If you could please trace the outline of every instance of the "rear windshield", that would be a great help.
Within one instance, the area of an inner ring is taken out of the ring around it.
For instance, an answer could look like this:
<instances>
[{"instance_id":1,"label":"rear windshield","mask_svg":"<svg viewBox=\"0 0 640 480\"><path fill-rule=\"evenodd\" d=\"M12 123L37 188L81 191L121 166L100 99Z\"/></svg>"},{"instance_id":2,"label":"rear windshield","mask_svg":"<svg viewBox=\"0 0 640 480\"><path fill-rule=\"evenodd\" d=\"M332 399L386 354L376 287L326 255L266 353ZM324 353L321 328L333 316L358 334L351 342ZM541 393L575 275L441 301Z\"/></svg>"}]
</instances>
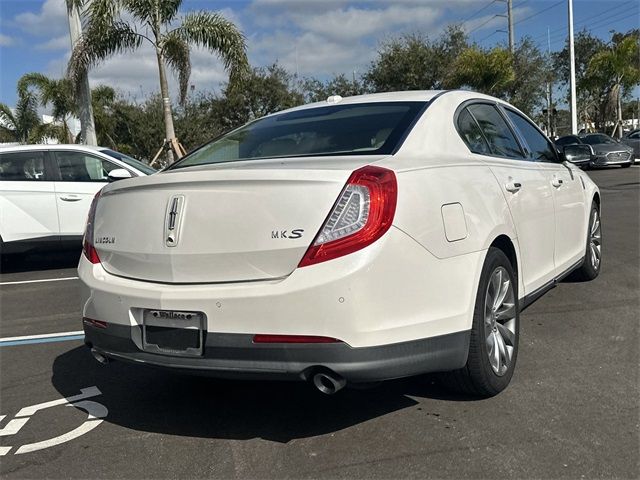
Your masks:
<instances>
[{"instance_id":1,"label":"rear windshield","mask_svg":"<svg viewBox=\"0 0 640 480\"><path fill-rule=\"evenodd\" d=\"M170 169L201 165L278 157L300 157L320 155L364 155L389 154L393 152L424 107L427 102L381 102L318 107L278 114L257 120L212 141L172 165Z\"/></svg>"},{"instance_id":2,"label":"rear windshield","mask_svg":"<svg viewBox=\"0 0 640 480\"><path fill-rule=\"evenodd\" d=\"M156 173L156 169L155 169L144 163L125 154L115 151L108 149L102 149L101 152L113 158L117 159L138 170L142 172L147 175L152 175L150 174Z\"/></svg>"}]
</instances>

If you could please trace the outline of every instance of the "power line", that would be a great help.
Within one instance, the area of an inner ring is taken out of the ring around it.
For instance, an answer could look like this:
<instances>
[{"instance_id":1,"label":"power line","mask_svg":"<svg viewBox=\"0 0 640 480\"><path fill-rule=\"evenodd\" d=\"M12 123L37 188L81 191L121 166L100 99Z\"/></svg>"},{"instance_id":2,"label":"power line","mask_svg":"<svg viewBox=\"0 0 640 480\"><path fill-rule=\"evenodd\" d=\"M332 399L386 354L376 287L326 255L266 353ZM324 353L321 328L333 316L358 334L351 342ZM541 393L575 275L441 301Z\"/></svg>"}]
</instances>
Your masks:
<instances>
[{"instance_id":1,"label":"power line","mask_svg":"<svg viewBox=\"0 0 640 480\"><path fill-rule=\"evenodd\" d=\"M519 24L525 21L541 14L564 3L566 1L564 0L560 0L560 1L552 5L551 6L530 15L520 20L513 25L515 25Z\"/></svg>"},{"instance_id":2,"label":"power line","mask_svg":"<svg viewBox=\"0 0 640 480\"><path fill-rule=\"evenodd\" d=\"M478 30L493 20L498 17L498 15L494 15L488 19L484 22L468 32L466 33L469 35L474 32Z\"/></svg>"},{"instance_id":3,"label":"power line","mask_svg":"<svg viewBox=\"0 0 640 480\"><path fill-rule=\"evenodd\" d=\"M466 23L477 15L485 10L498 1L499 0L493 0L487 4L483 7L478 10L462 21L463 24Z\"/></svg>"},{"instance_id":4,"label":"power line","mask_svg":"<svg viewBox=\"0 0 640 480\"><path fill-rule=\"evenodd\" d=\"M605 12L600 12L594 15L588 16L581 19L577 22L575 22L580 24L575 28L579 28L587 26L588 22L593 19L598 18L600 19L595 22L599 22L613 17L619 15L620 12L616 12L611 15L606 15L602 18L602 14L610 14L616 10L623 8L630 4L635 3L635 0L631 0L609 9ZM552 37L560 34L564 35L567 30L566 26L556 31L552 35ZM536 42L542 39L546 40L547 34L545 33L534 37L531 39Z\"/></svg>"},{"instance_id":5,"label":"power line","mask_svg":"<svg viewBox=\"0 0 640 480\"><path fill-rule=\"evenodd\" d=\"M613 25L628 16L628 12L617 12L615 15L608 16L590 24L590 29L595 29ZM565 39L567 34L566 31L561 31L555 33L551 35L551 43L556 43L561 40ZM545 42L544 40L537 42L538 46ZM586 23L579 26L579 27L583 27L587 25Z\"/></svg>"}]
</instances>

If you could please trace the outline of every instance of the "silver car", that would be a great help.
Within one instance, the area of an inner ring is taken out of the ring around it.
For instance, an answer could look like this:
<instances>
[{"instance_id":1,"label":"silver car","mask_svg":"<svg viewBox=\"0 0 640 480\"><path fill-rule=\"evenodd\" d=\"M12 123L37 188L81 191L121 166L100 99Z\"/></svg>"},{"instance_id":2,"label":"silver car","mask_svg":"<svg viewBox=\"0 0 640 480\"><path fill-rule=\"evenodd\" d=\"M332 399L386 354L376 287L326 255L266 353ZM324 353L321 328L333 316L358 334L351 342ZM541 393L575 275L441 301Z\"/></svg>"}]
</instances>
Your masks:
<instances>
[{"instance_id":1,"label":"silver car","mask_svg":"<svg viewBox=\"0 0 640 480\"><path fill-rule=\"evenodd\" d=\"M630 132L622 138L621 142L633 149L634 153L633 155L636 160L640 160L640 129L637 129Z\"/></svg>"},{"instance_id":2,"label":"silver car","mask_svg":"<svg viewBox=\"0 0 640 480\"><path fill-rule=\"evenodd\" d=\"M563 137L556 140L555 144L560 147L575 144L585 144L590 146L593 153L593 157L588 164L580 166L591 167L619 165L624 168L631 166L634 162L634 153L632 148L620 142L605 134L597 133L587 133L589 134L571 135Z\"/></svg>"}]
</instances>

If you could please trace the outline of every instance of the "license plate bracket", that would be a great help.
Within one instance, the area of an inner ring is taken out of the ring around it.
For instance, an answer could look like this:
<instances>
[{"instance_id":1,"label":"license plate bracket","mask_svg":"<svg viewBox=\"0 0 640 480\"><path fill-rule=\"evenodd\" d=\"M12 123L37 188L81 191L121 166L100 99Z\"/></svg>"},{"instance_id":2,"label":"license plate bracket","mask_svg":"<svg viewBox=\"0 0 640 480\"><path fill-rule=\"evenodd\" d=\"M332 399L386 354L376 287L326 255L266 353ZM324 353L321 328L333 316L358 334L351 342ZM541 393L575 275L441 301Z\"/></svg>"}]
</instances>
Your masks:
<instances>
[{"instance_id":1,"label":"license plate bracket","mask_svg":"<svg viewBox=\"0 0 640 480\"><path fill-rule=\"evenodd\" d=\"M150 310L143 310L142 339L143 350L147 352L175 356L202 356L204 344L205 316L203 312L168 310Z\"/></svg>"}]
</instances>

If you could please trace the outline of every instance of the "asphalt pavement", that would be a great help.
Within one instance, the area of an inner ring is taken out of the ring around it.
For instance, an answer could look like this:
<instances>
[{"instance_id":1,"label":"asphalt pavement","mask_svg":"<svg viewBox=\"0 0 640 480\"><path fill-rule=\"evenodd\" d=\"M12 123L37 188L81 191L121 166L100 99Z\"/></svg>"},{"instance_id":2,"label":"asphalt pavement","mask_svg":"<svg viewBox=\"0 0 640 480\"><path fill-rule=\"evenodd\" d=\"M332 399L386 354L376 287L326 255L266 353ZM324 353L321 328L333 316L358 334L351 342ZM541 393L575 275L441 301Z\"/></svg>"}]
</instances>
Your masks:
<instances>
[{"instance_id":1,"label":"asphalt pavement","mask_svg":"<svg viewBox=\"0 0 640 480\"><path fill-rule=\"evenodd\" d=\"M76 333L82 329L76 266L78 253L30 255L25 261L5 264L0 280L0 475L4 478L488 478L640 478L640 335L640 167L607 169L589 172L602 190L603 264L601 275L594 282L560 284L521 315L521 343L516 372L509 388L493 399L479 400L448 393L432 375L388 382L368 390L344 390L333 396L324 396L306 384L228 381L176 374L117 362L102 366L93 359ZM53 333L65 335L38 344L36 335ZM29 344L12 338L30 336Z\"/></svg>"}]
</instances>

